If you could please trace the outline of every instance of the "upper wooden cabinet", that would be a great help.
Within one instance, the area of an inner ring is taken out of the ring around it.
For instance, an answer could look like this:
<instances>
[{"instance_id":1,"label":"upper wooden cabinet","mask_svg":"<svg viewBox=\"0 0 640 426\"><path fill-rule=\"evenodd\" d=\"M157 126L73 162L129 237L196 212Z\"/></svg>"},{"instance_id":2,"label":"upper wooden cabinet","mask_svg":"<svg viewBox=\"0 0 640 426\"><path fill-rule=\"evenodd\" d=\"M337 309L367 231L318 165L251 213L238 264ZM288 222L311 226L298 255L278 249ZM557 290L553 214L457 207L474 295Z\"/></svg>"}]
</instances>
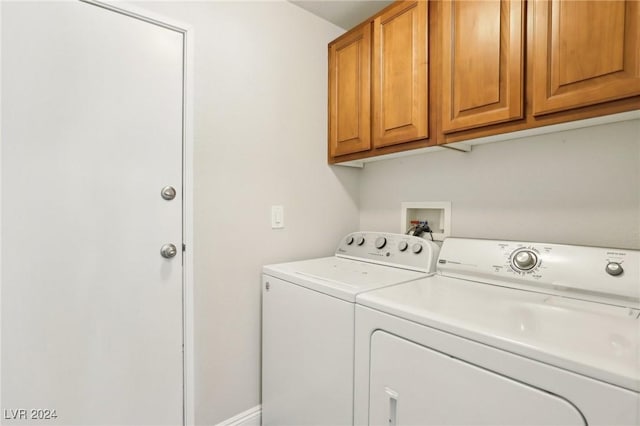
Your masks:
<instances>
[{"instance_id":1,"label":"upper wooden cabinet","mask_svg":"<svg viewBox=\"0 0 640 426\"><path fill-rule=\"evenodd\" d=\"M524 47L524 9L522 0L492 0L488 1L445 1L441 3L442 47L442 127L444 132L457 131L522 118L524 113L523 87Z\"/></svg>"},{"instance_id":2,"label":"upper wooden cabinet","mask_svg":"<svg viewBox=\"0 0 640 426\"><path fill-rule=\"evenodd\" d=\"M428 120L428 68L427 64L428 52L428 1L410 1L397 3L375 18L373 25L373 67L372 87L373 109L373 145L378 148L429 137Z\"/></svg>"},{"instance_id":3,"label":"upper wooden cabinet","mask_svg":"<svg viewBox=\"0 0 640 426\"><path fill-rule=\"evenodd\" d=\"M371 42L371 24L366 24L348 33L329 46L329 156L334 157L369 150L371 146L370 131L370 64Z\"/></svg>"},{"instance_id":4,"label":"upper wooden cabinet","mask_svg":"<svg viewBox=\"0 0 640 426\"><path fill-rule=\"evenodd\" d=\"M637 0L591 1L556 0L548 1L536 0L533 6L533 115L540 115L632 96L640 94L640 4Z\"/></svg>"},{"instance_id":5,"label":"upper wooden cabinet","mask_svg":"<svg viewBox=\"0 0 640 426\"><path fill-rule=\"evenodd\" d=\"M578 120L640 109L640 0L398 0L362 24L329 44L329 159L331 163L345 162L440 144L459 149L465 148L450 144Z\"/></svg>"}]
</instances>

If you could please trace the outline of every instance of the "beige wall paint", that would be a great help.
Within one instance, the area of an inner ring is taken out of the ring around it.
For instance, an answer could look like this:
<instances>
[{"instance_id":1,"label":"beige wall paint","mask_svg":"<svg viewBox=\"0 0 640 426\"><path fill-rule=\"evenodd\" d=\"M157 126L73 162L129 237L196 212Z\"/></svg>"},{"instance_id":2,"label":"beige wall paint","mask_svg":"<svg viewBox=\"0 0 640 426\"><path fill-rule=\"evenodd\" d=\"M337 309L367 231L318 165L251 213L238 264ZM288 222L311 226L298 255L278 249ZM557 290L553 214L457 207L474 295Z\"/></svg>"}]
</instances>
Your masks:
<instances>
[{"instance_id":1,"label":"beige wall paint","mask_svg":"<svg viewBox=\"0 0 640 426\"><path fill-rule=\"evenodd\" d=\"M360 228L366 230L399 232L400 204L404 201L452 201L452 235L463 237L524 240L640 249L640 119L478 146L469 153L443 151L367 164L361 176L360 207Z\"/></svg>"},{"instance_id":2,"label":"beige wall paint","mask_svg":"<svg viewBox=\"0 0 640 426\"><path fill-rule=\"evenodd\" d=\"M194 163L195 243L195 391L197 424L216 424L260 403L260 273L262 264L331 255L340 237L358 228L358 170L328 166L326 160L327 43L344 31L285 1L263 2L138 2L137 6L191 25L195 31L195 134ZM284 205L285 229L273 231L270 226L270 208L272 204Z\"/></svg>"}]
</instances>

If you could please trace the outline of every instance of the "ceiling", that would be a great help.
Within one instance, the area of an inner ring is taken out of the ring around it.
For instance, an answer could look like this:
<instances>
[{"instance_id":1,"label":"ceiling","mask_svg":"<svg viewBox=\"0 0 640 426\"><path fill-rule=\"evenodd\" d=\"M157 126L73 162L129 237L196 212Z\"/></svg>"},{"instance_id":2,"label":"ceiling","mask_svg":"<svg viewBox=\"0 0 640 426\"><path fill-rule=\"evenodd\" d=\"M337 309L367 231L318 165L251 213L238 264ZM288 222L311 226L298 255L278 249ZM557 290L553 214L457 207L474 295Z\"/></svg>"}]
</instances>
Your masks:
<instances>
[{"instance_id":1,"label":"ceiling","mask_svg":"<svg viewBox=\"0 0 640 426\"><path fill-rule=\"evenodd\" d=\"M346 30L350 29L378 12L388 5L394 1L380 0L326 0L322 1L310 0L288 0L292 3Z\"/></svg>"}]
</instances>

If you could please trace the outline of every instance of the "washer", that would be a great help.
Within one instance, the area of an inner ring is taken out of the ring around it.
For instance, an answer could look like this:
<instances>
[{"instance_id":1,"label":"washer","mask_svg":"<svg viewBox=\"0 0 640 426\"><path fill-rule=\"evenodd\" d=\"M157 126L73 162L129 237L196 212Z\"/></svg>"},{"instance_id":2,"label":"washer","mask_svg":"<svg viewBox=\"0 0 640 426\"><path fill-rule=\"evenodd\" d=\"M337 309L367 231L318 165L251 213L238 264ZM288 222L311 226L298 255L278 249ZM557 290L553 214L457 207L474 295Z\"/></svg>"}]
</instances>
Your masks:
<instances>
[{"instance_id":1,"label":"washer","mask_svg":"<svg viewBox=\"0 0 640 426\"><path fill-rule=\"evenodd\" d=\"M363 292L395 285L430 276L434 273L439 247L434 243L414 236L368 232L351 233L341 241L333 257L329 257L267 266L263 267L262 382L262 424L267 425L353 425L353 377L355 297Z\"/></svg>"},{"instance_id":2,"label":"washer","mask_svg":"<svg viewBox=\"0 0 640 426\"><path fill-rule=\"evenodd\" d=\"M556 425L640 425L640 251L549 244L450 238L444 241L438 260L437 274L431 277L359 295L356 309L354 422L359 425L447 425L451 424Z\"/></svg>"}]
</instances>

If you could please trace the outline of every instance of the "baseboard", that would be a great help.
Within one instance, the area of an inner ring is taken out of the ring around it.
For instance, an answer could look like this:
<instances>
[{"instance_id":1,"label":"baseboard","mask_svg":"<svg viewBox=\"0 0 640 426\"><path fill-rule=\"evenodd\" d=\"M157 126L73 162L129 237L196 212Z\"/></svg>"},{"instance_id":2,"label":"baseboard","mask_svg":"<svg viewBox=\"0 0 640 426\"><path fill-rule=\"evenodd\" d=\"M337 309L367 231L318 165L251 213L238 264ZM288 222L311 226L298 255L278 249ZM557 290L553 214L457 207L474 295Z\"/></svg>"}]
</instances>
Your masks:
<instances>
[{"instance_id":1,"label":"baseboard","mask_svg":"<svg viewBox=\"0 0 640 426\"><path fill-rule=\"evenodd\" d=\"M224 420L215 426L261 426L261 407L262 406L258 405L238 414L231 418Z\"/></svg>"}]
</instances>

